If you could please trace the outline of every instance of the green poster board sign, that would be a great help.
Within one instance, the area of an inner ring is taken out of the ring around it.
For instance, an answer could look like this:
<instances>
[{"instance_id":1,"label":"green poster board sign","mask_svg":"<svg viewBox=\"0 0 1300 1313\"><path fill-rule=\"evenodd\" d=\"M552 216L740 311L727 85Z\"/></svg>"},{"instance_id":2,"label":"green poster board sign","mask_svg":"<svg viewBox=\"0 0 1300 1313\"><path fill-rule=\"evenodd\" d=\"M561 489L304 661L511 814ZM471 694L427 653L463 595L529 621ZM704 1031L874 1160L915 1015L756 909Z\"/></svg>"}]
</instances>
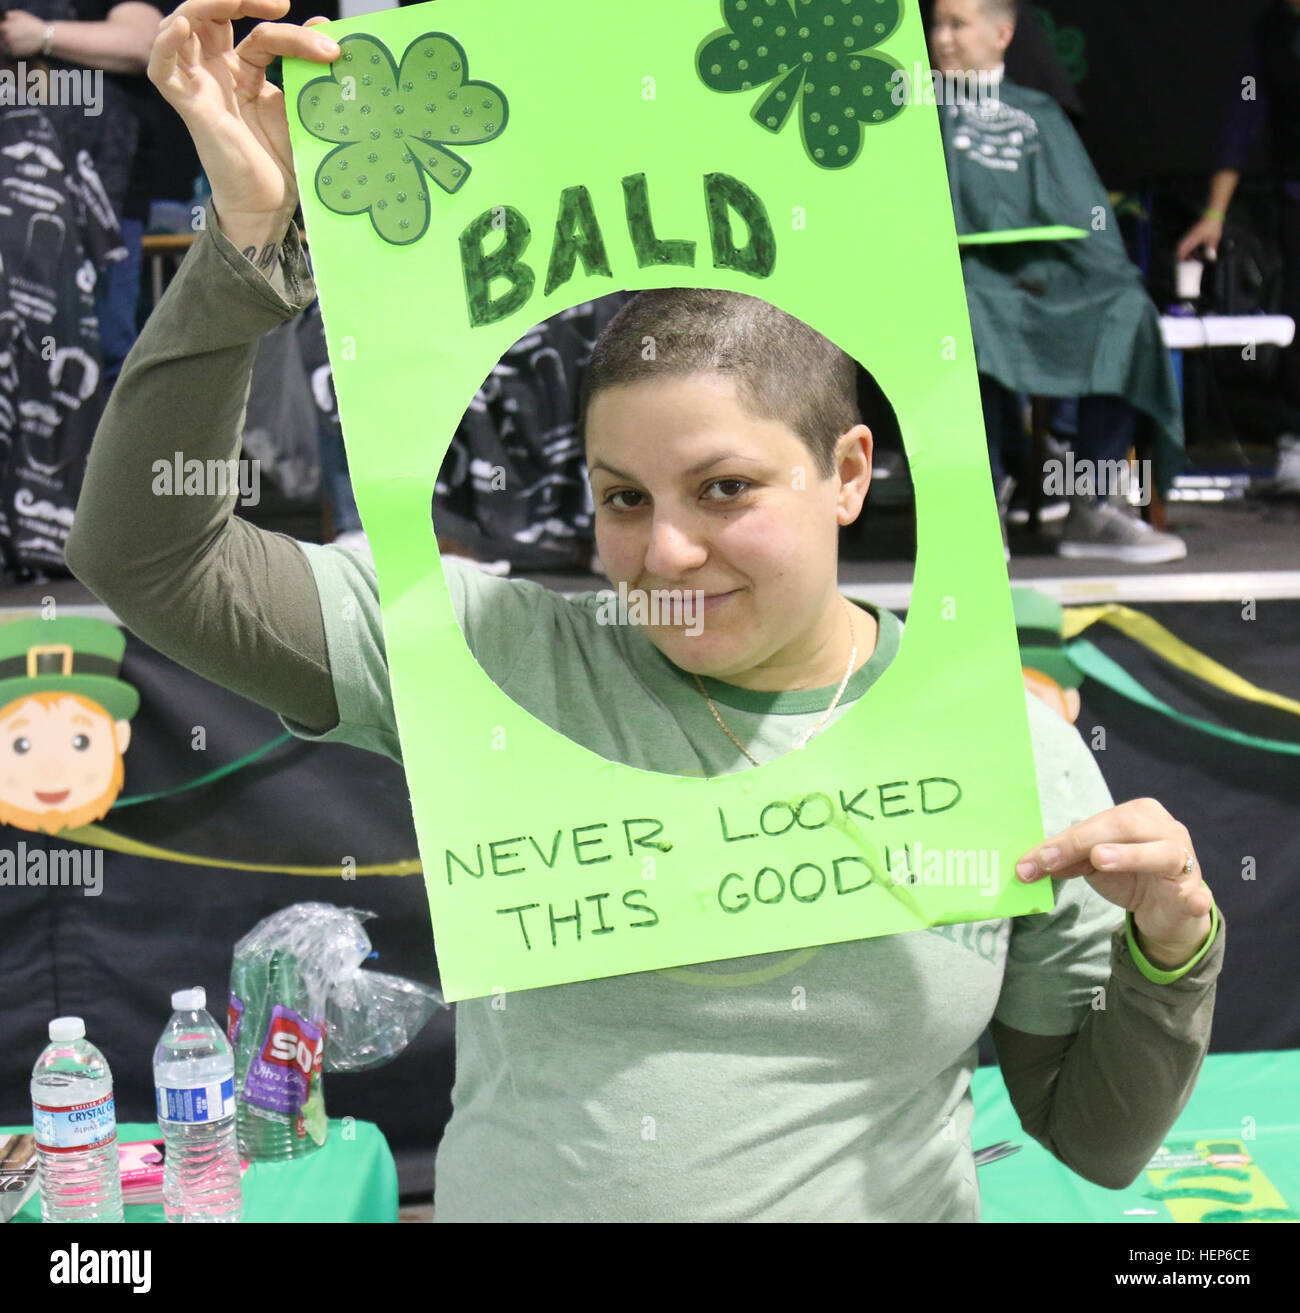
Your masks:
<instances>
[{"instance_id":1,"label":"green poster board sign","mask_svg":"<svg viewBox=\"0 0 1300 1313\"><path fill-rule=\"evenodd\" d=\"M1050 881L1025 888L1014 880L1014 859L1043 837L1011 604L993 500L957 246L935 109L893 101L888 79L925 54L917 10L893 0L665 0L640 6L571 0L442 0L324 26L343 51L330 67L286 61L284 81L295 162L355 492L376 561L394 702L424 869L444 993L451 1000L1044 910L1053 905ZM450 601L430 520L431 495L446 449L473 395L507 349L538 322L612 290L711 286L761 297L821 331L870 370L894 405L907 448L919 515L913 601L899 654L867 695L804 749L721 779L680 778L611 763L530 716L498 689L470 654ZM890 872L884 854L913 845L945 856L941 874ZM572 914L600 902L623 913L607 933L577 933ZM719 893L728 875L764 892L739 916ZM517 907L532 906L542 931L528 936ZM968 873L978 859L996 880Z\"/></svg>"}]
</instances>

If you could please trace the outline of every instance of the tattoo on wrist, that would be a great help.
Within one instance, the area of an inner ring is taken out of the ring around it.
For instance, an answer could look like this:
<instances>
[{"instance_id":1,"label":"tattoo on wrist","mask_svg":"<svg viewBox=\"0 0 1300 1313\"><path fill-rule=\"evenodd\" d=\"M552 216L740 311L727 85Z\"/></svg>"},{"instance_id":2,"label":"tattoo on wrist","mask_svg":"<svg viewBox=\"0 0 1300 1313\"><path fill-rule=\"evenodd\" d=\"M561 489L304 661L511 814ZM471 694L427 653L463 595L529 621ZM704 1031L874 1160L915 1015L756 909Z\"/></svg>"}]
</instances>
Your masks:
<instances>
[{"instance_id":1,"label":"tattoo on wrist","mask_svg":"<svg viewBox=\"0 0 1300 1313\"><path fill-rule=\"evenodd\" d=\"M258 252L256 247L250 246L243 249L243 255L260 270L265 270L273 266L276 262L279 250L279 243L268 243Z\"/></svg>"}]
</instances>

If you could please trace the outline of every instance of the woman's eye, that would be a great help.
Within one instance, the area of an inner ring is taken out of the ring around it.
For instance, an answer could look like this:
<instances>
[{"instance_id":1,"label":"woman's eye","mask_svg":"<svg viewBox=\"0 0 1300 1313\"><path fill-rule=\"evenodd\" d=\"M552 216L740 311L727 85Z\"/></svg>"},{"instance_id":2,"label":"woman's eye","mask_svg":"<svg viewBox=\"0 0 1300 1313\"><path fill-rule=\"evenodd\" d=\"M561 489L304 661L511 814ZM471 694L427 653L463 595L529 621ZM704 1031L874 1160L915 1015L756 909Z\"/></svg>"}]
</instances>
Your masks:
<instances>
[{"instance_id":1,"label":"woman's eye","mask_svg":"<svg viewBox=\"0 0 1300 1313\"><path fill-rule=\"evenodd\" d=\"M19 737L14 740L12 744L12 748L15 753L19 755L26 754L30 749L31 745L29 740L24 737Z\"/></svg>"},{"instance_id":2,"label":"woman's eye","mask_svg":"<svg viewBox=\"0 0 1300 1313\"><path fill-rule=\"evenodd\" d=\"M641 494L632 490L620 490L608 494L603 500L603 504L614 507L619 510L633 509L634 507L619 503L615 499L621 497L639 497Z\"/></svg>"},{"instance_id":3,"label":"woman's eye","mask_svg":"<svg viewBox=\"0 0 1300 1313\"><path fill-rule=\"evenodd\" d=\"M85 734L77 734L72 741L72 745L76 751L86 751L90 745L90 739Z\"/></svg>"},{"instance_id":4,"label":"woman's eye","mask_svg":"<svg viewBox=\"0 0 1300 1313\"><path fill-rule=\"evenodd\" d=\"M750 486L745 480L733 478L716 480L708 485L709 489L723 489L722 496L706 498L712 500L729 500L743 493Z\"/></svg>"}]
</instances>

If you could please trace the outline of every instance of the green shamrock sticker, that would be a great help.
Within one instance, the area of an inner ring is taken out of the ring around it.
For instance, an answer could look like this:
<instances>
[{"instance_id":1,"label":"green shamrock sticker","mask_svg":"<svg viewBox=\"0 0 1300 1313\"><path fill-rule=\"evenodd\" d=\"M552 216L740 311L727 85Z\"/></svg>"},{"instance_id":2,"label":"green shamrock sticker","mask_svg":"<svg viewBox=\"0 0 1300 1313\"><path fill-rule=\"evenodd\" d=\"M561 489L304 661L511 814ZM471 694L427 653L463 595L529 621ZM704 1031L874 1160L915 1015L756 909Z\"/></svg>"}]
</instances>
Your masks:
<instances>
[{"instance_id":1,"label":"green shamrock sticker","mask_svg":"<svg viewBox=\"0 0 1300 1313\"><path fill-rule=\"evenodd\" d=\"M1073 83L1078 84L1087 76L1088 66L1085 54L1085 38L1079 27L1067 26L1058 27L1054 16L1041 6L1035 5L1034 9L1045 29L1049 40L1067 75Z\"/></svg>"},{"instance_id":2,"label":"green shamrock sticker","mask_svg":"<svg viewBox=\"0 0 1300 1313\"><path fill-rule=\"evenodd\" d=\"M375 36L357 33L339 40L341 53L328 74L305 83L296 104L302 124L316 137L340 144L323 158L314 177L317 194L328 209L345 216L368 212L378 235L395 246L418 241L428 227L430 212L428 179L452 194L465 183L471 166L449 146L465 146L492 140L505 129L508 111L505 95L491 83L468 80L468 62L462 46L446 33L427 33L410 42L398 66L387 46Z\"/></svg>"},{"instance_id":3,"label":"green shamrock sticker","mask_svg":"<svg viewBox=\"0 0 1300 1313\"><path fill-rule=\"evenodd\" d=\"M902 20L902 0L721 0L726 27L707 38L697 53L697 70L704 84L716 92L745 92L772 82L750 114L761 126L774 133L781 130L798 101L802 101L802 138L808 156L819 168L836 169L851 165L861 152L863 127L892 119L904 106L904 98L892 95L900 65L886 54L865 52L894 33Z\"/></svg>"}]
</instances>

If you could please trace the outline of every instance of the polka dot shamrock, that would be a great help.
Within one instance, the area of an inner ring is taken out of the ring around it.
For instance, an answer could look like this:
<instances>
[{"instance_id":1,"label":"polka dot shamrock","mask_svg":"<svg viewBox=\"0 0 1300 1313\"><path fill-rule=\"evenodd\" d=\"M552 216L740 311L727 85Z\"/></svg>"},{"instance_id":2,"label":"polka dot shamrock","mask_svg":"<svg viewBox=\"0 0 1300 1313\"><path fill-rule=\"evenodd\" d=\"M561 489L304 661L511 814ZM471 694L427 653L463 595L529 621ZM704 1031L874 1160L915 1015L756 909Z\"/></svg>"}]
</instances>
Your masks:
<instances>
[{"instance_id":1,"label":"polka dot shamrock","mask_svg":"<svg viewBox=\"0 0 1300 1313\"><path fill-rule=\"evenodd\" d=\"M893 96L899 64L883 52L866 53L895 32L901 21L902 0L721 0L726 27L706 38L697 54L697 72L711 90L733 94L766 87L750 114L760 126L774 133L782 130L797 102L801 104L802 142L811 161L820 168L837 169L853 164L861 151L863 128L890 120L903 109L903 98Z\"/></svg>"},{"instance_id":2,"label":"polka dot shamrock","mask_svg":"<svg viewBox=\"0 0 1300 1313\"><path fill-rule=\"evenodd\" d=\"M427 33L410 42L398 66L387 46L373 35L354 33L339 40L341 53L327 75L305 83L298 98L297 111L304 126L316 137L339 144L322 159L315 176L316 192L327 208L341 215L369 214L374 228L385 241L401 246L418 240L427 229L430 215L430 182L453 194L466 182L472 168L455 149L492 140L504 130L509 112L504 94L490 83L469 80L466 53L455 39L444 33Z\"/></svg>"}]
</instances>

